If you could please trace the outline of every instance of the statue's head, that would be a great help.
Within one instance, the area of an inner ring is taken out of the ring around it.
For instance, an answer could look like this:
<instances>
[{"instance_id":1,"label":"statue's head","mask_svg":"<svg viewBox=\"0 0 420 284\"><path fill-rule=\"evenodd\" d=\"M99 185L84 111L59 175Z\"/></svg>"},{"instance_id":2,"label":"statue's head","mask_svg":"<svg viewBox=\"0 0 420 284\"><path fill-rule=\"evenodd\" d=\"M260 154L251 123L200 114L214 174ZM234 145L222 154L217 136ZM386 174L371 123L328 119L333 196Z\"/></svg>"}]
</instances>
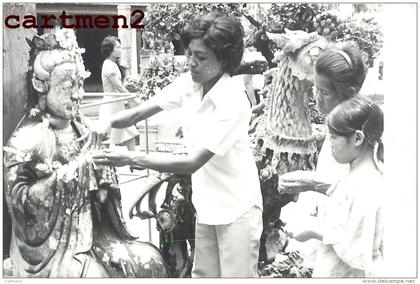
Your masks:
<instances>
[{"instance_id":1,"label":"statue's head","mask_svg":"<svg viewBox=\"0 0 420 284\"><path fill-rule=\"evenodd\" d=\"M31 41L27 40L31 48L31 56L29 73L30 85L30 93L28 99L28 106L32 109L30 114L35 115L41 112L48 113L57 117L65 119L70 119L76 116L78 111L78 107L84 93L83 88L83 82L91 74L85 70L81 54L85 51L78 47L74 31L69 29L63 29L51 34L40 36L35 36Z\"/></svg>"}]
</instances>

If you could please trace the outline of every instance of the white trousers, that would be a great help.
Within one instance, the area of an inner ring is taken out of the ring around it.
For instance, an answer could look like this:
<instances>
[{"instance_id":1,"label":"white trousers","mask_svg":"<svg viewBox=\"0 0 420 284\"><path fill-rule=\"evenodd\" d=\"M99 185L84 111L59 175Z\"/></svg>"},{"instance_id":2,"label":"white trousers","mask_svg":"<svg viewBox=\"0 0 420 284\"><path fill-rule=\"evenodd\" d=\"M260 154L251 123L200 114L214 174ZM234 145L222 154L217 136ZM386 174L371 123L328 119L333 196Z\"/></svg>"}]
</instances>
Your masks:
<instances>
[{"instance_id":1,"label":"white trousers","mask_svg":"<svg viewBox=\"0 0 420 284\"><path fill-rule=\"evenodd\" d=\"M225 225L208 225L196 223L195 238L195 252L192 273L192 277L257 277L257 270L259 253L260 239L262 231L262 211L258 207L254 206L232 223Z\"/></svg>"}]
</instances>

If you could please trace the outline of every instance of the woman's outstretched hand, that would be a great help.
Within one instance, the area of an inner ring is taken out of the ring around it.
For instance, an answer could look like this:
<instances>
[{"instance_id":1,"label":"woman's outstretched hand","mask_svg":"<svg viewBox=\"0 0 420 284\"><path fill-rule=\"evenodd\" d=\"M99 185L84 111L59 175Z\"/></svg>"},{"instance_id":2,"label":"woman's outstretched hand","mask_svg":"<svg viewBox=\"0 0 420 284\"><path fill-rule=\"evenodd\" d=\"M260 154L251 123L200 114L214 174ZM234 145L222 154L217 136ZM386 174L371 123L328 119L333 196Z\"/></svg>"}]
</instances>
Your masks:
<instances>
[{"instance_id":1,"label":"woman's outstretched hand","mask_svg":"<svg viewBox=\"0 0 420 284\"><path fill-rule=\"evenodd\" d=\"M285 194L294 194L307 191L315 191L323 193L328 189L329 185L319 180L315 172L311 171L296 171L287 173L279 177L278 185L278 189L280 193Z\"/></svg>"},{"instance_id":2,"label":"woman's outstretched hand","mask_svg":"<svg viewBox=\"0 0 420 284\"><path fill-rule=\"evenodd\" d=\"M98 165L107 165L117 167L119 167L133 164L133 157L134 153L125 149L114 148L112 149L105 149L101 151L99 151L92 156L94 163Z\"/></svg>"}]
</instances>

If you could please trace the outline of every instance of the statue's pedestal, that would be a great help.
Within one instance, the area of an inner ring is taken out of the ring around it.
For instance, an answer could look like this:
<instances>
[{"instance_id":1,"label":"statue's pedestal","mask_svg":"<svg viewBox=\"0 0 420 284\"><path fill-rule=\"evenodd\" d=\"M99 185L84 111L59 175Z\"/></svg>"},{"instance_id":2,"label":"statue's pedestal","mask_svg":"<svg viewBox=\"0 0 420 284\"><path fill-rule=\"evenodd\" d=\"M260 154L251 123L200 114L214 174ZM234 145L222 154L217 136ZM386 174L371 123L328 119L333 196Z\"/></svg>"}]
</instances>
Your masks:
<instances>
[{"instance_id":1,"label":"statue's pedestal","mask_svg":"<svg viewBox=\"0 0 420 284\"><path fill-rule=\"evenodd\" d=\"M3 276L4 278L13 277L12 268L12 263L10 258L6 258L8 259L3 260Z\"/></svg>"}]
</instances>

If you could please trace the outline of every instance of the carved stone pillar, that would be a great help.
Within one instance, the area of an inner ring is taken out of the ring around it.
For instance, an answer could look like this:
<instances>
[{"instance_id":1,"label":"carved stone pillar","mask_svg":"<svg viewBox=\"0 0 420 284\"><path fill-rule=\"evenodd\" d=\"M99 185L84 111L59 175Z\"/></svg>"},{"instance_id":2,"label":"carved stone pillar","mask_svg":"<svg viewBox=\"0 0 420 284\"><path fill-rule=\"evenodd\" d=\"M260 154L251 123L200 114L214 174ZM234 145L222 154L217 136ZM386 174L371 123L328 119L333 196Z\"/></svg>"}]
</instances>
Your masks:
<instances>
[{"instance_id":1,"label":"carved stone pillar","mask_svg":"<svg viewBox=\"0 0 420 284\"><path fill-rule=\"evenodd\" d=\"M21 27L17 29L10 29L4 26L3 29L3 146L5 144L23 116L24 112L24 107L28 90L26 83L29 57L29 46L26 42L25 38L32 39L36 33L36 29L26 29ZM3 6L3 23L6 16L11 15L18 15L22 20L25 15L36 15L36 8L35 4L5 3ZM5 200L5 195L3 195L3 259L9 257L9 251L11 236L11 220ZM5 267L4 273L7 274L7 268Z\"/></svg>"},{"instance_id":2,"label":"carved stone pillar","mask_svg":"<svg viewBox=\"0 0 420 284\"><path fill-rule=\"evenodd\" d=\"M135 29L130 29L131 35L131 59L130 72L132 76L138 75L139 71L138 70L138 64L139 66L137 55L138 52L137 47L137 30Z\"/></svg>"},{"instance_id":3,"label":"carved stone pillar","mask_svg":"<svg viewBox=\"0 0 420 284\"><path fill-rule=\"evenodd\" d=\"M26 29L22 27L15 29L10 29L4 26L3 30L4 34L3 49L3 120L3 145L5 144L24 114L24 107L28 90L26 79L28 69L29 53L30 48L25 39L26 38L31 40L36 33L36 29ZM22 20L24 16L31 15L36 16L36 9L35 4L6 3L3 7L3 17L10 15L18 15Z\"/></svg>"},{"instance_id":4,"label":"carved stone pillar","mask_svg":"<svg viewBox=\"0 0 420 284\"><path fill-rule=\"evenodd\" d=\"M121 41L122 54L121 58L121 62L122 64L127 66L131 71L132 61L132 36L131 29L127 28L121 28L121 24L119 29L118 27L118 37ZM131 19L131 6L129 5L117 5L118 15L124 15L127 20L127 21L128 26Z\"/></svg>"}]
</instances>

